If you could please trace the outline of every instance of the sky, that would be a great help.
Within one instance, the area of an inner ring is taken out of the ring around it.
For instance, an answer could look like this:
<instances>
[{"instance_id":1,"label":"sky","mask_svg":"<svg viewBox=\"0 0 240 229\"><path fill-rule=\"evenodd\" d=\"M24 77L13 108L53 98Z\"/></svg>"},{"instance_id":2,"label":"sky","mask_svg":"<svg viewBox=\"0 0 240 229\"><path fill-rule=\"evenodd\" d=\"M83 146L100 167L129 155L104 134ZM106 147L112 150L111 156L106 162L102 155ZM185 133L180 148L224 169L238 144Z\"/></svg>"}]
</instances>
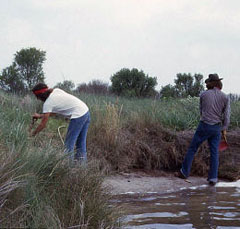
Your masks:
<instances>
[{"instance_id":1,"label":"sky","mask_svg":"<svg viewBox=\"0 0 240 229\"><path fill-rule=\"evenodd\" d=\"M123 68L137 68L152 77L157 77L158 85L155 89L160 90L162 86L169 84L173 85L177 73L203 74L205 80L210 73L217 73L223 78L223 92L239 94L240 76L240 69L239 65L240 57L240 0L234 0L105 0L1 0L0 7L0 71L12 64L15 53L23 48L35 47L46 52L46 60L43 66L47 84L51 87L64 80L71 80L77 85L81 83L87 83L96 79L110 84L111 76Z\"/></svg>"}]
</instances>

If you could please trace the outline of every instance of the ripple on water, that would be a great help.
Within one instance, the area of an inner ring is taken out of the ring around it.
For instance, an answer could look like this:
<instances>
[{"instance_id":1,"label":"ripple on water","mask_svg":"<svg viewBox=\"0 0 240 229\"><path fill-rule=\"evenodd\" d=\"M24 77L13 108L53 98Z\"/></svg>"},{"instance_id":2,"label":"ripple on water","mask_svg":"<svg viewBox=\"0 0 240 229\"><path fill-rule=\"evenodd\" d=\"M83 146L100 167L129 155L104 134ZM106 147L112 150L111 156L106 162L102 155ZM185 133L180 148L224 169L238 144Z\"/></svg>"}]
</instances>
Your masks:
<instances>
[{"instance_id":1,"label":"ripple on water","mask_svg":"<svg viewBox=\"0 0 240 229\"><path fill-rule=\"evenodd\" d=\"M131 219L136 219L143 218L141 219L152 218L157 218L161 217L159 218L166 217L164 218L175 217L180 217L188 215L188 213L186 212L170 213L172 212L159 212L155 213L148 213L133 215L128 215L127 217Z\"/></svg>"},{"instance_id":2,"label":"ripple on water","mask_svg":"<svg viewBox=\"0 0 240 229\"><path fill-rule=\"evenodd\" d=\"M187 204L184 203L155 203L156 206L183 206Z\"/></svg>"},{"instance_id":3,"label":"ripple on water","mask_svg":"<svg viewBox=\"0 0 240 229\"><path fill-rule=\"evenodd\" d=\"M175 228L180 229L193 229L192 224L170 224L172 225L168 224L150 224L146 225L140 225L136 227L137 226L128 226L124 228L129 229L136 229L134 228L141 229L177 229Z\"/></svg>"}]
</instances>

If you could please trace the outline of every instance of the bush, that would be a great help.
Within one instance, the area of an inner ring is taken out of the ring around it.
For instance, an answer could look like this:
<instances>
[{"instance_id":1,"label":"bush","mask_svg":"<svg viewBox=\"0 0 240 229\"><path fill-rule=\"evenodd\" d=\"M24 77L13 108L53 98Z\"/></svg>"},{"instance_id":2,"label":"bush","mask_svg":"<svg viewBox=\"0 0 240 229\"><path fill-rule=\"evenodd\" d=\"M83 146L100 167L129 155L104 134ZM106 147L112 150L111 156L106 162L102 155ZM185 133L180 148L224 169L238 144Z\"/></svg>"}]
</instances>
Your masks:
<instances>
[{"instance_id":1,"label":"bush","mask_svg":"<svg viewBox=\"0 0 240 229\"><path fill-rule=\"evenodd\" d=\"M85 83L79 84L76 90L76 92L81 93L87 93L94 94L105 95L109 94L109 88L108 84L103 82L99 80L93 80L87 84Z\"/></svg>"},{"instance_id":2,"label":"bush","mask_svg":"<svg viewBox=\"0 0 240 229\"><path fill-rule=\"evenodd\" d=\"M125 68L123 69L111 76L111 81L112 83L111 90L114 94L122 96L131 97L152 97L156 95L155 87L157 84L157 78L155 77L150 77L144 73L144 72L134 68L131 70Z\"/></svg>"}]
</instances>

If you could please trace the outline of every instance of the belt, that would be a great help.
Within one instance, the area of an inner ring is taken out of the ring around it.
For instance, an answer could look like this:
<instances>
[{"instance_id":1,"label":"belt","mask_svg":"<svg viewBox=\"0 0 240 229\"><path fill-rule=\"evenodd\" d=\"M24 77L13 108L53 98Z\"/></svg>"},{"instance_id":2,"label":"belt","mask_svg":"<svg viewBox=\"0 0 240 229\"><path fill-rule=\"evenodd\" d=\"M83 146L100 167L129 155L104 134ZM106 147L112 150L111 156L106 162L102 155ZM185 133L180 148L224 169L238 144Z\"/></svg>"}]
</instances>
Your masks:
<instances>
[{"instance_id":1,"label":"belt","mask_svg":"<svg viewBox=\"0 0 240 229\"><path fill-rule=\"evenodd\" d=\"M221 125L223 123L219 122L214 124L210 124L203 121L199 121L205 124L212 125L213 126L217 125Z\"/></svg>"}]
</instances>

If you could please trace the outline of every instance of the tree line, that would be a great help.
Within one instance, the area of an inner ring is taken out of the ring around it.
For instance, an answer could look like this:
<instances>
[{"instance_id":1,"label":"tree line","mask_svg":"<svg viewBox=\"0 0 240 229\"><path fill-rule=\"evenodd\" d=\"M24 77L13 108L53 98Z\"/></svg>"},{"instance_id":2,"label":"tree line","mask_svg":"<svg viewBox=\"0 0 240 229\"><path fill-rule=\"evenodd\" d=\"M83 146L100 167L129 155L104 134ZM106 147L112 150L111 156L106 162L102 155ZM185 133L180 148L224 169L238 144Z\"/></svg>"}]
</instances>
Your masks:
<instances>
[{"instance_id":1,"label":"tree line","mask_svg":"<svg viewBox=\"0 0 240 229\"><path fill-rule=\"evenodd\" d=\"M167 98L171 97L176 98L183 98L189 96L198 96L204 89L203 78L203 74L178 73L174 81L174 85L169 84L161 87L160 91L156 91L157 82L157 78L149 76L141 70L134 68L132 69L124 68L110 76L111 84L109 87L108 83L105 83L99 80L94 80L88 83L84 83L76 85L70 80L65 80L56 84L54 87L62 88L67 91L73 91L98 94L112 94L120 96L133 97L163 97ZM40 82L44 82L45 78L43 70L43 64L46 59L46 52L32 47L34 48L28 48L22 49L14 54L14 58L13 62L10 66L3 69L0 74L0 87L3 91L18 93L28 93L34 85Z\"/></svg>"}]
</instances>

